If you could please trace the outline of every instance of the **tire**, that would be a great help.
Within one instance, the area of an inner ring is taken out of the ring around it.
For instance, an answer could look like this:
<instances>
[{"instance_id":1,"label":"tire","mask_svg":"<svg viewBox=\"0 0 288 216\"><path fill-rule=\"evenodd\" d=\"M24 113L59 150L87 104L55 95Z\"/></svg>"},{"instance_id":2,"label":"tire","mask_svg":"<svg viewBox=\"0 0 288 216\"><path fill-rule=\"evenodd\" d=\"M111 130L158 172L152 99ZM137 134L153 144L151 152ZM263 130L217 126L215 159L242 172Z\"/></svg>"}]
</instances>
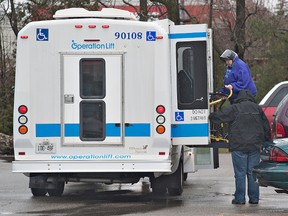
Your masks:
<instances>
[{"instance_id":1,"label":"tire","mask_svg":"<svg viewBox=\"0 0 288 216\"><path fill-rule=\"evenodd\" d=\"M154 177L152 181L151 182L151 186L153 195L160 196L164 196L166 194L167 190L166 184L167 180L166 176L160 176L162 177L155 178Z\"/></svg>"},{"instance_id":2,"label":"tire","mask_svg":"<svg viewBox=\"0 0 288 216\"><path fill-rule=\"evenodd\" d=\"M174 196L178 196L182 194L183 190L183 184L184 180L183 175L184 177L183 170L183 163L184 162L180 161L177 169L176 172L171 175L172 185L168 187L168 191L169 195Z\"/></svg>"},{"instance_id":3,"label":"tire","mask_svg":"<svg viewBox=\"0 0 288 216\"><path fill-rule=\"evenodd\" d=\"M65 182L58 182L57 185L58 186L54 189L47 189L47 191L49 195L49 196L54 197L52 196L56 197L54 196L58 197L62 196L64 189Z\"/></svg>"},{"instance_id":4,"label":"tire","mask_svg":"<svg viewBox=\"0 0 288 216\"><path fill-rule=\"evenodd\" d=\"M188 173L184 173L183 176L183 180L186 181L188 177Z\"/></svg>"},{"instance_id":5,"label":"tire","mask_svg":"<svg viewBox=\"0 0 288 216\"><path fill-rule=\"evenodd\" d=\"M33 196L37 197L44 196L46 195L47 191L46 189L38 188L31 188L31 193L32 191Z\"/></svg>"},{"instance_id":6,"label":"tire","mask_svg":"<svg viewBox=\"0 0 288 216\"><path fill-rule=\"evenodd\" d=\"M166 193L166 188L158 188L152 187L152 193L155 195L160 196L164 196Z\"/></svg>"}]
</instances>

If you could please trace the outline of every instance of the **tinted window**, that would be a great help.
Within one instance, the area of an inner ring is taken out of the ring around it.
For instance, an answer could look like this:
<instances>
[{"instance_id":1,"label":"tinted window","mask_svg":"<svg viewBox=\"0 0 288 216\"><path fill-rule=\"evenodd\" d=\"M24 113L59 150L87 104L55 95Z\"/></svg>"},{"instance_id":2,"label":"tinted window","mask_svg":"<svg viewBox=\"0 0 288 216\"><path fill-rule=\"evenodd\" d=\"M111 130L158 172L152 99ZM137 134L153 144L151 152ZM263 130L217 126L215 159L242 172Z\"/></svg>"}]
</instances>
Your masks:
<instances>
[{"instance_id":1,"label":"tinted window","mask_svg":"<svg viewBox=\"0 0 288 216\"><path fill-rule=\"evenodd\" d=\"M96 98L100 99L105 97L105 63L104 59L81 59L80 62L80 94L81 98L85 99L89 99Z\"/></svg>"},{"instance_id":2,"label":"tinted window","mask_svg":"<svg viewBox=\"0 0 288 216\"><path fill-rule=\"evenodd\" d=\"M268 106L275 107L277 107L280 102L288 93L288 87L284 87L280 89L271 101Z\"/></svg>"},{"instance_id":3,"label":"tinted window","mask_svg":"<svg viewBox=\"0 0 288 216\"><path fill-rule=\"evenodd\" d=\"M105 116L105 103L102 101L91 101L85 100L80 103L80 128L81 140L104 140L105 138L105 127L106 123Z\"/></svg>"},{"instance_id":4,"label":"tinted window","mask_svg":"<svg viewBox=\"0 0 288 216\"><path fill-rule=\"evenodd\" d=\"M208 107L207 94L207 67L206 60L207 62L206 49L206 41L194 41L192 42L179 42L176 44L177 72L177 91L178 105L178 109L182 110L191 109L205 109Z\"/></svg>"}]
</instances>

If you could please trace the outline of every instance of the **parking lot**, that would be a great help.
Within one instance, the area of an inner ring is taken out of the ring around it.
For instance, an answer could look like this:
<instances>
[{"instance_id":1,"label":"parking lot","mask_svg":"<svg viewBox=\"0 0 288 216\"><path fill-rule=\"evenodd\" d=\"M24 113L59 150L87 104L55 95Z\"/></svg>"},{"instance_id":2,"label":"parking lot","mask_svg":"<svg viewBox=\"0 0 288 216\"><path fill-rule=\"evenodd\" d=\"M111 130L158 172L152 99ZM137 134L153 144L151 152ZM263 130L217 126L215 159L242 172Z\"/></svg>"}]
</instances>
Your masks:
<instances>
[{"instance_id":1,"label":"parking lot","mask_svg":"<svg viewBox=\"0 0 288 216\"><path fill-rule=\"evenodd\" d=\"M120 184L111 185L88 183L70 183L66 186L62 197L33 197L28 186L28 178L21 174L11 173L11 163L4 160L0 160L0 167L1 173L0 178L1 182L0 189L0 215L82 215L144 215L167 216L171 215L175 216L186 215L207 216L211 215L224 216L252 215L271 216L275 215L280 216L288 215L287 198L288 194L277 194L273 188L261 188L261 197L259 205L232 205L231 201L233 197L234 187L234 180L230 154L220 154L220 168L213 170L201 170L195 173L189 174L184 186L184 191L182 196L168 196L160 197L154 196L149 188L149 182L147 178L134 185Z\"/></svg>"}]
</instances>

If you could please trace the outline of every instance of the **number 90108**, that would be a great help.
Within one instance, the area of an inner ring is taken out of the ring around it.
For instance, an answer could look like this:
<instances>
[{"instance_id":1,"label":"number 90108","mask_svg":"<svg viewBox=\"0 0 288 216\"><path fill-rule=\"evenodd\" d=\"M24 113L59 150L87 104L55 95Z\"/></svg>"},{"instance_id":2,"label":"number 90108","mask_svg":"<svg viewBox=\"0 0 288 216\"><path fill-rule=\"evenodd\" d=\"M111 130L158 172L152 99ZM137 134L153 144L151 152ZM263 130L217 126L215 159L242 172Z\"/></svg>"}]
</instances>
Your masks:
<instances>
[{"instance_id":1,"label":"number 90108","mask_svg":"<svg viewBox=\"0 0 288 216\"><path fill-rule=\"evenodd\" d=\"M121 39L126 40L124 39L129 40L138 40L142 39L143 35L142 37L142 32L115 32L115 39Z\"/></svg>"}]
</instances>

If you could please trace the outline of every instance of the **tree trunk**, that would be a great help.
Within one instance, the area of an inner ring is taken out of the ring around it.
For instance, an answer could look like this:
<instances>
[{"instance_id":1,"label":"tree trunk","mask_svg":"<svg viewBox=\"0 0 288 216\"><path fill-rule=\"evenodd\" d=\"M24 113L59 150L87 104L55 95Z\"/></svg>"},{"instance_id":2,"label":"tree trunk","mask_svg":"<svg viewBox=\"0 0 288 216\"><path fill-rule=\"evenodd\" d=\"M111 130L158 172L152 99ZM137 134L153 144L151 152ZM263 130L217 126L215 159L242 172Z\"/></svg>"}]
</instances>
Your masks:
<instances>
[{"instance_id":1,"label":"tree trunk","mask_svg":"<svg viewBox=\"0 0 288 216\"><path fill-rule=\"evenodd\" d=\"M212 28L213 14L213 0L210 0L209 11L209 19L208 28Z\"/></svg>"},{"instance_id":2,"label":"tree trunk","mask_svg":"<svg viewBox=\"0 0 288 216\"><path fill-rule=\"evenodd\" d=\"M180 23L180 18L179 9L178 0L169 0L169 3L166 5L167 9L169 18L168 16L168 18L172 21L177 25L181 24Z\"/></svg>"},{"instance_id":3,"label":"tree trunk","mask_svg":"<svg viewBox=\"0 0 288 216\"><path fill-rule=\"evenodd\" d=\"M147 21L148 16L147 15L147 0L141 0L140 3L140 21Z\"/></svg>"},{"instance_id":4,"label":"tree trunk","mask_svg":"<svg viewBox=\"0 0 288 216\"><path fill-rule=\"evenodd\" d=\"M241 59L243 59L245 50L245 0L236 0L236 22L234 34L235 46L235 50Z\"/></svg>"}]
</instances>

